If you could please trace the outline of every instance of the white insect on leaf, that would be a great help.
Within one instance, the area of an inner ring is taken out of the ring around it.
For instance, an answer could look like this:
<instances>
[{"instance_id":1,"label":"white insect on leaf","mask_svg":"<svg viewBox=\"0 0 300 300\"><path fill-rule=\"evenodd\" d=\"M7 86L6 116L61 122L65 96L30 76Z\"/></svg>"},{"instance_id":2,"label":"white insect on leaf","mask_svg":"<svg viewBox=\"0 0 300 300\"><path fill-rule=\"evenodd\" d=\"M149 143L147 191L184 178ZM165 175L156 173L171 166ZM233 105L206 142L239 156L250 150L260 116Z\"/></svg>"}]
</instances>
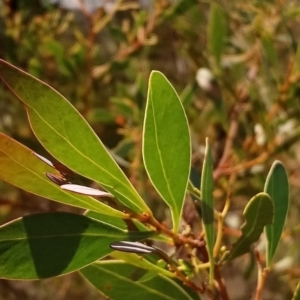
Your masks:
<instances>
[{"instance_id":1,"label":"white insect on leaf","mask_svg":"<svg viewBox=\"0 0 300 300\"><path fill-rule=\"evenodd\" d=\"M46 158L34 152L32 152L33 154L34 155L40 159L42 161L48 165L53 168L55 168L54 164L49 160Z\"/></svg>"},{"instance_id":2,"label":"white insect on leaf","mask_svg":"<svg viewBox=\"0 0 300 300\"><path fill-rule=\"evenodd\" d=\"M125 252L141 254L148 254L152 253L157 252L157 249L138 242L122 241L117 241L119 242L114 242L110 244L110 247L115 250L122 251L120 252Z\"/></svg>"},{"instance_id":3,"label":"white insect on leaf","mask_svg":"<svg viewBox=\"0 0 300 300\"><path fill-rule=\"evenodd\" d=\"M61 188L68 191L73 192L80 194L97 197L113 197L113 195L109 193L96 189L89 187L84 186L75 184L63 184L65 185L61 185Z\"/></svg>"}]
</instances>

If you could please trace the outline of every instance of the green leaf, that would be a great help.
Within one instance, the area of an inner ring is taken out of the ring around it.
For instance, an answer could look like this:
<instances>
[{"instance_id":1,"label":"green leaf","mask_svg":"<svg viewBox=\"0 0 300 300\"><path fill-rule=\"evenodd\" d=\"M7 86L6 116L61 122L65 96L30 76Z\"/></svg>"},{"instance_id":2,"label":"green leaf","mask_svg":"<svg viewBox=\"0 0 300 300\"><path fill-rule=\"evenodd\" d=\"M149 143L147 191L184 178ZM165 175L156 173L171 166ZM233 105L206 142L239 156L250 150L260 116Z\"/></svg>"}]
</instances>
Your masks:
<instances>
[{"instance_id":1,"label":"green leaf","mask_svg":"<svg viewBox=\"0 0 300 300\"><path fill-rule=\"evenodd\" d=\"M16 141L1 133L0 134L0 178L20 188L37 195L65 204L95 211L101 213L110 215L121 218L126 218L125 214L110 207L91 197L90 197L68 192L63 190L57 185L51 182L45 175L46 172L52 173L55 170L46 164L34 155L31 150Z\"/></svg>"},{"instance_id":2,"label":"green leaf","mask_svg":"<svg viewBox=\"0 0 300 300\"><path fill-rule=\"evenodd\" d=\"M99 213L94 211L86 211L85 215L91 218L93 218L102 222L110 224L121 229L127 230L128 229L132 230L145 231L149 231L148 227L142 223L135 219L125 219L128 217L126 214L124 218L121 218L113 216L106 214ZM172 239L169 237L168 237L161 234L157 235L154 235L151 239L164 242L167 243L171 243Z\"/></svg>"},{"instance_id":3,"label":"green leaf","mask_svg":"<svg viewBox=\"0 0 300 300\"><path fill-rule=\"evenodd\" d=\"M293 73L299 74L300 72L300 44L299 42L297 46L296 57L295 55L294 62L295 62L293 68Z\"/></svg>"},{"instance_id":4,"label":"green leaf","mask_svg":"<svg viewBox=\"0 0 300 300\"><path fill-rule=\"evenodd\" d=\"M145 166L150 179L158 192L171 209L174 231L178 230L179 223L189 176L190 170L191 149L189 129L187 119L183 108L179 98L171 84L162 73L155 71L150 75L146 113L144 122L143 155Z\"/></svg>"},{"instance_id":5,"label":"green leaf","mask_svg":"<svg viewBox=\"0 0 300 300\"><path fill-rule=\"evenodd\" d=\"M84 215L90 218L92 218L102 222L102 223L106 223L123 230L127 230L128 229L126 224L122 218L115 217L110 215L100 213L93 211L89 210L85 212Z\"/></svg>"},{"instance_id":6,"label":"green leaf","mask_svg":"<svg viewBox=\"0 0 300 300\"><path fill-rule=\"evenodd\" d=\"M300 280L298 283L292 299L293 300L300 300Z\"/></svg>"},{"instance_id":7,"label":"green leaf","mask_svg":"<svg viewBox=\"0 0 300 300\"><path fill-rule=\"evenodd\" d=\"M270 196L273 201L274 209L274 221L272 225L269 225L265 227L267 242L267 247L266 251L267 261L267 267L270 267L283 231L284 226L288 210L289 204L289 188L288 177L285 169L283 165L280 161L275 161L272 166L268 175L265 185L264 191Z\"/></svg>"},{"instance_id":8,"label":"green leaf","mask_svg":"<svg viewBox=\"0 0 300 300\"><path fill-rule=\"evenodd\" d=\"M184 14L198 4L197 0L182 0L178 1L175 2L173 6L172 4L169 9L167 9L162 12L164 14L161 16L162 20L162 21L166 21L168 19L175 18L180 16Z\"/></svg>"},{"instance_id":9,"label":"green leaf","mask_svg":"<svg viewBox=\"0 0 300 300\"><path fill-rule=\"evenodd\" d=\"M59 213L50 213L27 216L13 221L0 227L0 278L15 279L34 279L45 278L65 274L79 269L86 266L107 255L112 251L109 246L110 242L121 240L130 240L134 241L146 238L154 234L153 232L128 232L105 223L100 222L85 216L68 213Z\"/></svg>"},{"instance_id":10,"label":"green leaf","mask_svg":"<svg viewBox=\"0 0 300 300\"><path fill-rule=\"evenodd\" d=\"M151 214L150 210L119 167L109 154L105 147L87 123L79 113L63 96L46 84L30 75L11 65L0 59L0 78L8 87L12 92L16 96L25 104L32 129L36 136L44 147L58 160L77 173L82 175L95 181L121 201L124 204L136 212Z\"/></svg>"},{"instance_id":11,"label":"green leaf","mask_svg":"<svg viewBox=\"0 0 300 300\"><path fill-rule=\"evenodd\" d=\"M161 274L170 277L175 277L175 274L160 267L147 260L144 256L142 258L141 256L134 253L129 253L117 251L110 253L110 256L118 260L121 260L130 264L146 270L153 271L158 274Z\"/></svg>"},{"instance_id":12,"label":"green leaf","mask_svg":"<svg viewBox=\"0 0 300 300\"><path fill-rule=\"evenodd\" d=\"M187 300L200 299L198 295L194 292L188 292L179 284L175 281L162 275L158 275L151 277L149 280L139 281L135 279L139 273L139 269L132 265L119 261L103 261L98 263L95 263L81 270L82 275L96 287L99 291L110 299L115 300L130 300L134 299L153 300Z\"/></svg>"},{"instance_id":13,"label":"green leaf","mask_svg":"<svg viewBox=\"0 0 300 300\"><path fill-rule=\"evenodd\" d=\"M190 84L188 85L187 85L180 95L180 100L181 98L182 103L185 108L189 106L192 102L194 98L195 94L195 86Z\"/></svg>"},{"instance_id":14,"label":"green leaf","mask_svg":"<svg viewBox=\"0 0 300 300\"><path fill-rule=\"evenodd\" d=\"M202 220L205 234L207 251L209 256L210 264L210 283L214 282L213 281L214 272L214 259L213 252L215 239L214 226L214 212L213 189L213 160L210 146L207 137L206 140L206 145L205 156L202 170L201 181L201 196L202 200L201 204L202 216Z\"/></svg>"},{"instance_id":15,"label":"green leaf","mask_svg":"<svg viewBox=\"0 0 300 300\"><path fill-rule=\"evenodd\" d=\"M258 240L265 226L273 222L274 213L274 209L272 201L269 195L265 193L259 193L251 199L245 208L243 214L245 218L245 223L241 226L242 235L233 246L231 250L224 259L228 261L249 252L251 245Z\"/></svg>"},{"instance_id":16,"label":"green leaf","mask_svg":"<svg viewBox=\"0 0 300 300\"><path fill-rule=\"evenodd\" d=\"M262 45L265 52L266 56L269 61L269 67L272 67L273 70L277 70L278 73L279 66L279 62L275 46L274 41L271 36L266 35L261 38Z\"/></svg>"},{"instance_id":17,"label":"green leaf","mask_svg":"<svg viewBox=\"0 0 300 300\"><path fill-rule=\"evenodd\" d=\"M260 39L264 51L266 56L266 59L267 63L266 68L268 76L274 76L275 80L279 83L281 78L281 72L279 60L276 50L274 40L271 36L265 35Z\"/></svg>"},{"instance_id":18,"label":"green leaf","mask_svg":"<svg viewBox=\"0 0 300 300\"><path fill-rule=\"evenodd\" d=\"M216 60L216 63L218 67L220 66L221 56L224 50L225 45L226 31L226 22L222 9L219 5L214 2L211 2L208 29L208 43L210 50L214 56Z\"/></svg>"}]
</instances>

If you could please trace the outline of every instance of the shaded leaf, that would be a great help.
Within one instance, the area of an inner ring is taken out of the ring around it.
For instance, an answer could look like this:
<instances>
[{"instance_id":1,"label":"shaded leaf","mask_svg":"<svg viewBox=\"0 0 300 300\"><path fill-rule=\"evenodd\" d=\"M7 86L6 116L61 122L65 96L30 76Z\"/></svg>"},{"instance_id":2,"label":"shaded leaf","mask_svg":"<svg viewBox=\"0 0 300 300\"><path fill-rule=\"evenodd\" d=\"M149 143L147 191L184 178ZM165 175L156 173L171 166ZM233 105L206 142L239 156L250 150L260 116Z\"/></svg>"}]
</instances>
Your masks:
<instances>
[{"instance_id":1,"label":"shaded leaf","mask_svg":"<svg viewBox=\"0 0 300 300\"><path fill-rule=\"evenodd\" d=\"M32 154L32 150L31 150L14 140L0 132L0 178L20 188L37 195L65 204L95 211L102 213L124 218L128 217L125 214L110 207L93 198L63 191L60 187L48 180L44 173L53 172L53 168L49 165L46 164L36 156Z\"/></svg>"},{"instance_id":2,"label":"shaded leaf","mask_svg":"<svg viewBox=\"0 0 300 300\"><path fill-rule=\"evenodd\" d=\"M207 137L206 140L206 147L204 161L202 170L201 181L201 196L202 200L201 203L202 221L204 229L206 242L207 251L209 256L210 266L210 283L214 282L213 281L214 273L213 274L214 266L214 261L213 252L215 239L214 226L214 212L213 189L213 160L210 146Z\"/></svg>"},{"instance_id":3,"label":"shaded leaf","mask_svg":"<svg viewBox=\"0 0 300 300\"><path fill-rule=\"evenodd\" d=\"M194 98L195 94L195 85L187 85L180 95L180 100L181 98L182 103L185 108L189 106L192 102Z\"/></svg>"},{"instance_id":4,"label":"shaded leaf","mask_svg":"<svg viewBox=\"0 0 300 300\"><path fill-rule=\"evenodd\" d=\"M218 66L220 66L221 56L224 50L226 34L226 22L222 9L219 5L214 2L211 2L210 7L210 11L208 29L208 42L210 50L215 57L217 65Z\"/></svg>"},{"instance_id":5,"label":"shaded leaf","mask_svg":"<svg viewBox=\"0 0 300 300\"><path fill-rule=\"evenodd\" d=\"M135 266L119 261L104 261L97 263L95 263L81 270L81 272L85 278L89 281L102 293L111 299L116 300L129 300L133 299L154 300L186 300L199 299L198 295L194 292L187 293L177 282L167 277L161 275L157 275L148 280L140 281L134 281L135 274L138 270Z\"/></svg>"},{"instance_id":6,"label":"shaded leaf","mask_svg":"<svg viewBox=\"0 0 300 300\"><path fill-rule=\"evenodd\" d=\"M162 17L163 20L170 19L182 15L192 8L196 5L198 4L197 0L182 0L178 1L175 2L174 5L170 6L170 8L164 11Z\"/></svg>"},{"instance_id":7,"label":"shaded leaf","mask_svg":"<svg viewBox=\"0 0 300 300\"><path fill-rule=\"evenodd\" d=\"M0 79L7 85L14 95L18 97L26 106L29 120L33 131L41 143L53 156L72 170L79 174L95 181L121 201L125 205L137 212L151 214L150 210L119 167L109 154L105 147L87 123L74 107L61 95L49 86L41 81L0 59Z\"/></svg>"},{"instance_id":8,"label":"shaded leaf","mask_svg":"<svg viewBox=\"0 0 300 300\"><path fill-rule=\"evenodd\" d=\"M272 72L270 72L279 83L281 79L281 71L278 57L275 46L274 39L270 36L264 35L266 36L262 36L261 41L262 46L266 56L266 62L268 63L267 68L272 70Z\"/></svg>"},{"instance_id":9,"label":"shaded leaf","mask_svg":"<svg viewBox=\"0 0 300 300\"><path fill-rule=\"evenodd\" d=\"M294 61L295 62L293 68L293 73L299 74L300 72L300 43L298 43L297 48L296 55Z\"/></svg>"},{"instance_id":10,"label":"shaded leaf","mask_svg":"<svg viewBox=\"0 0 300 300\"><path fill-rule=\"evenodd\" d=\"M171 209L174 231L178 230L179 223L189 176L190 168L190 161L191 153L189 127L185 113L179 98L174 89L161 72L153 71L150 76L146 112L144 123L143 156L146 169L150 179L158 192Z\"/></svg>"},{"instance_id":11,"label":"shaded leaf","mask_svg":"<svg viewBox=\"0 0 300 300\"><path fill-rule=\"evenodd\" d=\"M129 240L134 241L146 238L154 234L153 232L129 232L84 216L68 213L47 213L27 216L13 221L0 227L0 277L11 279L32 279L45 278L65 274L81 268L105 256L111 252L109 244L117 240Z\"/></svg>"},{"instance_id":12,"label":"shaded leaf","mask_svg":"<svg viewBox=\"0 0 300 300\"><path fill-rule=\"evenodd\" d=\"M274 209L272 201L269 195L265 193L259 193L251 199L245 208L243 214L245 218L245 223L241 226L242 235L233 246L231 250L227 256L226 256L225 260L231 260L246 253L250 251L250 246L258 240L265 226L273 222L274 213Z\"/></svg>"},{"instance_id":13,"label":"shaded leaf","mask_svg":"<svg viewBox=\"0 0 300 300\"><path fill-rule=\"evenodd\" d=\"M285 222L288 210L289 204L289 188L288 177L285 169L283 165L280 161L275 161L272 166L269 172L265 185L264 192L268 194L271 198L273 202L274 208L274 221L272 225L267 225L265 229L267 241L267 247L266 251L267 261L267 267L270 267L279 242L281 237Z\"/></svg>"},{"instance_id":14,"label":"shaded leaf","mask_svg":"<svg viewBox=\"0 0 300 300\"><path fill-rule=\"evenodd\" d=\"M276 48L274 46L274 41L271 36L263 36L261 40L263 48L263 50L264 50L268 60L269 60L270 64L269 66L272 66L273 70L279 71L278 70L279 66L279 62L278 57L276 52Z\"/></svg>"}]
</instances>

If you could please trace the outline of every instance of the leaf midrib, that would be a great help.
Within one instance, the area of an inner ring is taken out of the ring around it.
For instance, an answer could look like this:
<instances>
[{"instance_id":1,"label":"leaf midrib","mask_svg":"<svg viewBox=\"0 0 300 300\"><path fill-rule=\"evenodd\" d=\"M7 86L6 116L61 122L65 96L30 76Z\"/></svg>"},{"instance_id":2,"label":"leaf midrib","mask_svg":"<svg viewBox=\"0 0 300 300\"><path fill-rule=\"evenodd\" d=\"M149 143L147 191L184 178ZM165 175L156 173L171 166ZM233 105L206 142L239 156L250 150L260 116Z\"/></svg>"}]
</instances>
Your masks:
<instances>
[{"instance_id":1,"label":"leaf midrib","mask_svg":"<svg viewBox=\"0 0 300 300\"><path fill-rule=\"evenodd\" d=\"M179 216L178 215L178 212L176 200L173 194L166 175L163 161L160 148L159 146L157 129L155 113L155 110L152 98L153 98L153 93L151 89L151 94L150 101L152 108L152 112L154 123L154 130L155 134L156 146L158 153L159 157L159 161L161 165L162 169L163 177L164 177L168 192L171 200L172 200L173 204L172 209L174 213L175 211L175 217Z\"/></svg>"},{"instance_id":2,"label":"leaf midrib","mask_svg":"<svg viewBox=\"0 0 300 300\"><path fill-rule=\"evenodd\" d=\"M7 241L16 242L26 240L35 240L39 239L41 240L45 239L49 239L65 237L86 237L113 238L122 238L126 236L126 234L118 234L120 235L114 234L94 234L90 233L78 234L73 233L75 234L63 234L55 235L57 234L40 235L14 238L6 239L0 239L0 244Z\"/></svg>"}]
</instances>

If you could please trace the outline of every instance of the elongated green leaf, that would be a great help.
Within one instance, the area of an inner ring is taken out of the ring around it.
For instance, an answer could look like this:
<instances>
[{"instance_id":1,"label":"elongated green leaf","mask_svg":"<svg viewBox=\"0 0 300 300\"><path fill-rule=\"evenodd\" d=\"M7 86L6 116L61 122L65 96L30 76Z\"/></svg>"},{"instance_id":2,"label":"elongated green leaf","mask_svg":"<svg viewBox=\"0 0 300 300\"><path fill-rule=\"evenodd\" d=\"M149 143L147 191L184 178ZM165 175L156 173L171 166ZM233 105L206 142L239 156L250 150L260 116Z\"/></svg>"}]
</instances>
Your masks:
<instances>
[{"instance_id":1,"label":"elongated green leaf","mask_svg":"<svg viewBox=\"0 0 300 300\"><path fill-rule=\"evenodd\" d=\"M277 71L278 71L279 66L279 62L274 43L271 36L265 36L261 39L262 45L264 50L268 60L269 60L271 66Z\"/></svg>"},{"instance_id":2,"label":"elongated green leaf","mask_svg":"<svg viewBox=\"0 0 300 300\"><path fill-rule=\"evenodd\" d=\"M113 159L91 128L74 107L61 95L49 86L39 80L0 59L0 78L9 88L26 106L29 120L34 133L41 143L54 157L74 171L97 182L104 188L119 199L121 202L133 210L140 213L144 212L151 215L150 210Z\"/></svg>"},{"instance_id":3,"label":"elongated green leaf","mask_svg":"<svg viewBox=\"0 0 300 300\"><path fill-rule=\"evenodd\" d=\"M164 275L170 277L175 277L175 274L162 268L161 267L154 264L146 259L145 258L133 253L128 253L117 251L114 252L109 255L117 260L121 260L130 264L150 271L154 271L155 273Z\"/></svg>"},{"instance_id":4,"label":"elongated green leaf","mask_svg":"<svg viewBox=\"0 0 300 300\"><path fill-rule=\"evenodd\" d=\"M206 245L208 253L211 266L210 267L210 283L212 283L214 274L213 272L214 268L214 261L213 252L215 239L214 226L214 212L213 189L213 162L211 149L207 138L206 141L206 145L205 156L202 170L201 181L201 194L202 200L201 204L203 225L205 234L206 241Z\"/></svg>"},{"instance_id":5,"label":"elongated green leaf","mask_svg":"<svg viewBox=\"0 0 300 300\"><path fill-rule=\"evenodd\" d=\"M300 70L300 43L298 43L297 48L296 55L294 61L295 62L293 68L293 73L299 74Z\"/></svg>"},{"instance_id":6,"label":"elongated green leaf","mask_svg":"<svg viewBox=\"0 0 300 300\"><path fill-rule=\"evenodd\" d=\"M126 219L127 216L125 214L125 218L121 218L113 216L106 214L100 213L93 211L86 211L85 215L91 218L93 218L102 222L110 224L121 229L128 230L149 231L148 227L142 223L135 219ZM168 243L172 243L172 239L169 237L168 237L161 234L157 235L154 235L151 239L160 241Z\"/></svg>"},{"instance_id":7,"label":"elongated green leaf","mask_svg":"<svg viewBox=\"0 0 300 300\"><path fill-rule=\"evenodd\" d=\"M189 106L192 102L195 94L195 85L187 85L180 95L180 98L184 107L185 108Z\"/></svg>"},{"instance_id":8,"label":"elongated green leaf","mask_svg":"<svg viewBox=\"0 0 300 300\"><path fill-rule=\"evenodd\" d=\"M85 278L93 284L101 293L114 300L130 300L134 299L153 300L185 300L200 299L196 293L192 292L188 293L185 289L172 279L161 275L157 275L148 280L142 281L138 281L136 278L138 274L138 270L135 266L119 261L104 261L97 263L95 263L81 270L81 272Z\"/></svg>"},{"instance_id":9,"label":"elongated green leaf","mask_svg":"<svg viewBox=\"0 0 300 300\"><path fill-rule=\"evenodd\" d=\"M266 56L266 60L268 65L266 66L268 69L268 74L272 74L279 83L281 78L281 70L279 61L275 46L274 39L270 36L264 35L261 39L262 46ZM270 71L271 68L271 73Z\"/></svg>"},{"instance_id":10,"label":"elongated green leaf","mask_svg":"<svg viewBox=\"0 0 300 300\"><path fill-rule=\"evenodd\" d=\"M158 192L171 209L174 231L178 231L179 222L187 186L190 169L190 158L191 154L189 129L186 116L181 103L174 89L161 72L153 71L150 77L145 119L144 123L143 156L146 169L150 179Z\"/></svg>"},{"instance_id":11,"label":"elongated green leaf","mask_svg":"<svg viewBox=\"0 0 300 300\"><path fill-rule=\"evenodd\" d=\"M84 213L84 215L90 218L92 218L102 222L105 223L109 224L115 227L119 228L123 230L127 230L128 229L126 224L123 219L109 215L100 213L93 211L89 210Z\"/></svg>"},{"instance_id":12,"label":"elongated green leaf","mask_svg":"<svg viewBox=\"0 0 300 300\"><path fill-rule=\"evenodd\" d=\"M217 65L220 66L221 56L223 52L225 44L226 31L226 23L225 18L223 14L222 8L217 4L215 2L211 2L210 11L208 30L208 42L210 50L215 57Z\"/></svg>"},{"instance_id":13,"label":"elongated green leaf","mask_svg":"<svg viewBox=\"0 0 300 300\"><path fill-rule=\"evenodd\" d=\"M54 170L34 155L33 155L32 151L14 140L1 133L0 134L0 178L20 188L35 194L55 201L85 209L89 209L97 212L110 215L121 218L126 218L125 214L110 207L91 197L79 195L74 193L70 193L63 190L57 185L51 182L45 175L46 172L53 172Z\"/></svg>"},{"instance_id":14,"label":"elongated green leaf","mask_svg":"<svg viewBox=\"0 0 300 300\"><path fill-rule=\"evenodd\" d=\"M130 240L134 241L146 238L154 234L151 232L128 232L112 226L81 215L66 213L48 213L28 216L18 219L0 227L0 278L17 279L32 279L45 278L65 274L81 268L107 255L112 251L109 246L110 242L121 240Z\"/></svg>"},{"instance_id":15,"label":"elongated green leaf","mask_svg":"<svg viewBox=\"0 0 300 300\"><path fill-rule=\"evenodd\" d=\"M296 289L293 296L292 300L300 300L300 281L297 285Z\"/></svg>"},{"instance_id":16,"label":"elongated green leaf","mask_svg":"<svg viewBox=\"0 0 300 300\"><path fill-rule=\"evenodd\" d=\"M288 210L289 204L289 190L288 177L286 171L284 167L280 161L275 161L272 166L268 175L265 185L264 191L270 196L273 201L274 209L274 221L272 225L267 225L265 229L266 229L267 244L266 254L267 260L267 267L270 267L280 239L284 226Z\"/></svg>"},{"instance_id":17,"label":"elongated green leaf","mask_svg":"<svg viewBox=\"0 0 300 300\"><path fill-rule=\"evenodd\" d=\"M269 195L265 193L259 193L251 199L245 208L243 214L245 218L245 223L241 226L242 235L233 246L230 252L226 258L226 260L231 260L237 257L246 253L250 250L251 245L258 240L265 226L273 222L274 213L274 209L272 201Z\"/></svg>"},{"instance_id":18,"label":"elongated green leaf","mask_svg":"<svg viewBox=\"0 0 300 300\"><path fill-rule=\"evenodd\" d=\"M191 9L196 5L198 4L197 1L198 0L180 0L173 4L175 5L170 6L170 8L163 11L162 20L167 21L165 20L173 18L184 14L187 11Z\"/></svg>"}]
</instances>

